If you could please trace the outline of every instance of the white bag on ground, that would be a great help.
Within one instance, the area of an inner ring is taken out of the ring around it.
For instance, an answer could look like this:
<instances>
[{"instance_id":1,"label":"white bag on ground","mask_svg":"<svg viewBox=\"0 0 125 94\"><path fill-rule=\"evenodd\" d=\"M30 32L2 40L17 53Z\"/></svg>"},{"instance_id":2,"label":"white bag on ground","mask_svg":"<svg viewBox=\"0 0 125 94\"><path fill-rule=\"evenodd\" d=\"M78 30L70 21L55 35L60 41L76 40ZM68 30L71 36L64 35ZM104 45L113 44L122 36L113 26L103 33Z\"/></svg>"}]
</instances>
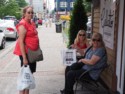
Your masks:
<instances>
[{"instance_id":1,"label":"white bag on ground","mask_svg":"<svg viewBox=\"0 0 125 94\"><path fill-rule=\"evenodd\" d=\"M34 89L35 87L35 80L33 76L33 75L30 70L29 65L25 66L22 66L22 67L19 73L17 80L17 89L19 90L30 89Z\"/></svg>"}]
</instances>

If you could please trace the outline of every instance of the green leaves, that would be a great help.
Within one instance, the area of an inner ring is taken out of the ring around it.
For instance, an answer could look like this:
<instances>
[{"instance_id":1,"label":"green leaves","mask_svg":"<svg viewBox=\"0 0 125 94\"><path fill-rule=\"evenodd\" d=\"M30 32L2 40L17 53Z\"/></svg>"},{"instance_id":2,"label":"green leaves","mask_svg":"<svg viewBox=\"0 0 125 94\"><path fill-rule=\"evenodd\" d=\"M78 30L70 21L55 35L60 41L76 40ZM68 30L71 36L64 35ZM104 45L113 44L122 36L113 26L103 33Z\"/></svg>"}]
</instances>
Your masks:
<instances>
[{"instance_id":1,"label":"green leaves","mask_svg":"<svg viewBox=\"0 0 125 94\"><path fill-rule=\"evenodd\" d=\"M74 8L73 9L71 18L70 22L69 35L69 45L73 44L77 34L79 30L83 29L86 30L87 28L86 24L88 19L87 18L86 12L84 7L83 0L76 0L74 4Z\"/></svg>"},{"instance_id":2,"label":"green leaves","mask_svg":"<svg viewBox=\"0 0 125 94\"><path fill-rule=\"evenodd\" d=\"M19 7L24 7L28 5L25 1L26 0L16 0L17 4L18 2Z\"/></svg>"},{"instance_id":3,"label":"green leaves","mask_svg":"<svg viewBox=\"0 0 125 94\"><path fill-rule=\"evenodd\" d=\"M16 16L16 18L20 19L21 15L21 7L23 7L27 5L27 2L26 4L25 0L0 0L0 18L2 18L7 15L14 16Z\"/></svg>"}]
</instances>

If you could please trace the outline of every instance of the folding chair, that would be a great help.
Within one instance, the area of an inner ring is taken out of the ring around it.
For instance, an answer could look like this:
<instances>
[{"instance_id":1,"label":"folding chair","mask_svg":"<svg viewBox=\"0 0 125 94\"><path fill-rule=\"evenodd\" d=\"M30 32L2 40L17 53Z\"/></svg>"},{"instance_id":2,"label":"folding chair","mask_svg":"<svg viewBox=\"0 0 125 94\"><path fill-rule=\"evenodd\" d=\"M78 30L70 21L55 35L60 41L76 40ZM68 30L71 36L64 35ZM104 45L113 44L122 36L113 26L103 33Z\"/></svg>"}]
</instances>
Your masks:
<instances>
[{"instance_id":1,"label":"folding chair","mask_svg":"<svg viewBox=\"0 0 125 94\"><path fill-rule=\"evenodd\" d=\"M85 86L87 86L83 84L85 84L90 85L94 87L96 87L96 90L99 86L99 83L98 85L99 79L100 77L96 80L92 80L88 79L90 80L84 78L85 74L91 71L96 70L100 70L101 68L101 73L100 74L101 76L101 74L104 70L104 69L108 67L109 65L106 64L108 63L104 63L104 65L102 67L98 68L94 69L96 68L94 68L90 70L88 70L82 73L78 79L76 79L75 90L74 89L74 94L76 94L78 83L81 83L82 85L82 89L84 85ZM95 91L91 88L89 88L89 90L91 91ZM86 87L87 89L88 89L88 87Z\"/></svg>"}]
</instances>

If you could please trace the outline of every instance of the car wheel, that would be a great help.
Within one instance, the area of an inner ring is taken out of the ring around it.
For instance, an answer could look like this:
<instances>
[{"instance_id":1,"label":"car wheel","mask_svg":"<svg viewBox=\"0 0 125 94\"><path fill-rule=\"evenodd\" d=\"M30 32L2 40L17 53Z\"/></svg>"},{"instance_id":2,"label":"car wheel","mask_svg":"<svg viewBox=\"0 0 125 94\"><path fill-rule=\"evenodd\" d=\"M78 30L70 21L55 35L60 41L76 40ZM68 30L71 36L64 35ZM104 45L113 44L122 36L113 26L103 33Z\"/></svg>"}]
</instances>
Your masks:
<instances>
[{"instance_id":1,"label":"car wheel","mask_svg":"<svg viewBox=\"0 0 125 94\"><path fill-rule=\"evenodd\" d=\"M4 49L5 48L6 40L4 37L2 41L1 48Z\"/></svg>"},{"instance_id":2,"label":"car wheel","mask_svg":"<svg viewBox=\"0 0 125 94\"><path fill-rule=\"evenodd\" d=\"M15 40L17 40L18 36L17 37L17 32L16 35L14 39Z\"/></svg>"}]
</instances>

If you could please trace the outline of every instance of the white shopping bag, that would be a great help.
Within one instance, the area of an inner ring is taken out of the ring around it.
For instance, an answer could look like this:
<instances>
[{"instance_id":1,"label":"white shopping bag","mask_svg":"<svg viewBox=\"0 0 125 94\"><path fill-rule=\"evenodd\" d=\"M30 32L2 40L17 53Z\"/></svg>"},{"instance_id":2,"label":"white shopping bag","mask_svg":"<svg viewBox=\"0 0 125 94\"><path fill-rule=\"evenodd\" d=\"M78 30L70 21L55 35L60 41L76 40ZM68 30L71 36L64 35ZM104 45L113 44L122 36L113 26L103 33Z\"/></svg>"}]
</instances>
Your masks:
<instances>
[{"instance_id":1,"label":"white shopping bag","mask_svg":"<svg viewBox=\"0 0 125 94\"><path fill-rule=\"evenodd\" d=\"M17 80L17 89L19 90L30 89L34 89L35 87L35 80L33 76L33 75L30 70L29 65L25 66L22 66L22 67L19 73Z\"/></svg>"},{"instance_id":2,"label":"white shopping bag","mask_svg":"<svg viewBox=\"0 0 125 94\"><path fill-rule=\"evenodd\" d=\"M76 62L76 49L63 49L62 53L63 63L64 65L69 66Z\"/></svg>"}]
</instances>

